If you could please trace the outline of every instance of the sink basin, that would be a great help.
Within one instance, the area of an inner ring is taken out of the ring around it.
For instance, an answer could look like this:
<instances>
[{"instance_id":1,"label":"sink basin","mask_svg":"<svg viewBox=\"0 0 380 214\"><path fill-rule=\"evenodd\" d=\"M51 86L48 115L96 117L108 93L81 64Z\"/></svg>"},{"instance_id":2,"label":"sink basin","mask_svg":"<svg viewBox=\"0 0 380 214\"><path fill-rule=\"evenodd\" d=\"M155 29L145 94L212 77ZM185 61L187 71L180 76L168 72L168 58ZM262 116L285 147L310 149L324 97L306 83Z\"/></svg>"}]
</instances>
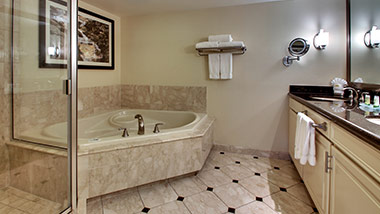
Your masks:
<instances>
[{"instance_id":1,"label":"sink basin","mask_svg":"<svg viewBox=\"0 0 380 214\"><path fill-rule=\"evenodd\" d=\"M367 120L372 123L379 125L380 125L380 116L367 116L366 119Z\"/></svg>"},{"instance_id":2,"label":"sink basin","mask_svg":"<svg viewBox=\"0 0 380 214\"><path fill-rule=\"evenodd\" d=\"M330 97L323 97L315 96L311 96L310 98L315 100L326 101L348 101L350 100L346 98Z\"/></svg>"}]
</instances>

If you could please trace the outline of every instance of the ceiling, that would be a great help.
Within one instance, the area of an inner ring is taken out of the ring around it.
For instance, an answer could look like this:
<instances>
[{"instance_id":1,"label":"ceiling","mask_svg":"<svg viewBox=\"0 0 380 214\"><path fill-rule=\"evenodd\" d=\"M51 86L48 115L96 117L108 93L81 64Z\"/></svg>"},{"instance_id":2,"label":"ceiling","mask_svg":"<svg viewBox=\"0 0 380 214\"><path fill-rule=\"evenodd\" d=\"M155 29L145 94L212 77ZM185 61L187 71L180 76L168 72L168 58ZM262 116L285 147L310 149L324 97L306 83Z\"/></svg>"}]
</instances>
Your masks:
<instances>
[{"instance_id":1,"label":"ceiling","mask_svg":"<svg viewBox=\"0 0 380 214\"><path fill-rule=\"evenodd\" d=\"M145 14L166 12L173 11L179 11L194 10L210 8L223 7L249 4L266 2L281 1L285 0L81 0L94 6L115 14L119 16L126 16L141 15Z\"/></svg>"}]
</instances>

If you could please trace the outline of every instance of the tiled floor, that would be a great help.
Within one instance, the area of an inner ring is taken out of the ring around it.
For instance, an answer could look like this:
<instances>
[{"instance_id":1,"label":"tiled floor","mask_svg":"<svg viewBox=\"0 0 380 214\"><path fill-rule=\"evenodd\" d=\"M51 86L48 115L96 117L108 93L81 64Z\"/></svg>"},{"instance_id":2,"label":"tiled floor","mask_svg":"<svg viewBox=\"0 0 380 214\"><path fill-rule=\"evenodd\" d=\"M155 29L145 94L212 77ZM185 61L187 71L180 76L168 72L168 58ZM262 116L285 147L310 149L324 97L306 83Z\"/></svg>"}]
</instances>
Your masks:
<instances>
[{"instance_id":1,"label":"tiled floor","mask_svg":"<svg viewBox=\"0 0 380 214\"><path fill-rule=\"evenodd\" d=\"M224 214L232 213L243 214L309 214L316 213L314 206L296 170L290 161L279 160L217 151L212 151L203 169L195 176L190 176L159 182L128 190L115 193L89 200L87 204L87 214L141 214L145 213L154 214Z\"/></svg>"},{"instance_id":2,"label":"tiled floor","mask_svg":"<svg viewBox=\"0 0 380 214\"><path fill-rule=\"evenodd\" d=\"M62 211L61 204L44 199L29 193L27 193L17 189L9 187L10 188L0 189L0 213L3 214L47 214L58 213Z\"/></svg>"}]
</instances>

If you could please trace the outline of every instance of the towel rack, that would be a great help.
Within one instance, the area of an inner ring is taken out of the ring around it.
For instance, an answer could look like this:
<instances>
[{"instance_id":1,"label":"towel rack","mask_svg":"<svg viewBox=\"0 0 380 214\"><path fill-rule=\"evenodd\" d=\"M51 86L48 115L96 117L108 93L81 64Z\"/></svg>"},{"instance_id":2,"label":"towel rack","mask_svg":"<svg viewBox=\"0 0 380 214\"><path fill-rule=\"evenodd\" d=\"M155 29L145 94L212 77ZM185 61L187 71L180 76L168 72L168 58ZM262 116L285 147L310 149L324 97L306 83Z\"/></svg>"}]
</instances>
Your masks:
<instances>
[{"instance_id":1,"label":"towel rack","mask_svg":"<svg viewBox=\"0 0 380 214\"><path fill-rule=\"evenodd\" d=\"M236 47L224 47L206 48L196 48L197 51L199 56L207 56L208 54L225 53L231 53L237 55L241 55L245 53L247 49L244 45L243 47L240 46Z\"/></svg>"},{"instance_id":2,"label":"towel rack","mask_svg":"<svg viewBox=\"0 0 380 214\"><path fill-rule=\"evenodd\" d=\"M325 122L321 123L323 124L318 124L314 123L313 122L312 127L322 129L322 130L327 131L327 123ZM307 110L302 111L298 112L299 113L305 113L303 114L307 115Z\"/></svg>"}]
</instances>

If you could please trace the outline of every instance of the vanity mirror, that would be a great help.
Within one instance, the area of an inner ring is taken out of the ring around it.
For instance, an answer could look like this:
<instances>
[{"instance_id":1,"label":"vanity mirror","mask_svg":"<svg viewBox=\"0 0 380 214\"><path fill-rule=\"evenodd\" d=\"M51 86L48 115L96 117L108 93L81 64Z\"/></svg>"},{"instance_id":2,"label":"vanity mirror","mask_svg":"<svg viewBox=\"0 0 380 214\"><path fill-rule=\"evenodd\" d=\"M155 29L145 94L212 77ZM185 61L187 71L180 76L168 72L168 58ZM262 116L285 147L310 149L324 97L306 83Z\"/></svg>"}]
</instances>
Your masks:
<instances>
[{"instance_id":1,"label":"vanity mirror","mask_svg":"<svg viewBox=\"0 0 380 214\"><path fill-rule=\"evenodd\" d=\"M307 40L306 40L302 38L297 38L293 40L292 40L289 45L288 50L291 56L285 56L283 59L283 64L287 67L288 67L292 64L294 60L299 61L301 56L303 56L309 51L310 47L310 45Z\"/></svg>"},{"instance_id":2,"label":"vanity mirror","mask_svg":"<svg viewBox=\"0 0 380 214\"><path fill-rule=\"evenodd\" d=\"M347 26L348 30L347 45L347 78L353 86L355 85L361 88L380 88L380 54L379 41L380 31L376 28L380 27L380 0L347 0Z\"/></svg>"}]
</instances>

